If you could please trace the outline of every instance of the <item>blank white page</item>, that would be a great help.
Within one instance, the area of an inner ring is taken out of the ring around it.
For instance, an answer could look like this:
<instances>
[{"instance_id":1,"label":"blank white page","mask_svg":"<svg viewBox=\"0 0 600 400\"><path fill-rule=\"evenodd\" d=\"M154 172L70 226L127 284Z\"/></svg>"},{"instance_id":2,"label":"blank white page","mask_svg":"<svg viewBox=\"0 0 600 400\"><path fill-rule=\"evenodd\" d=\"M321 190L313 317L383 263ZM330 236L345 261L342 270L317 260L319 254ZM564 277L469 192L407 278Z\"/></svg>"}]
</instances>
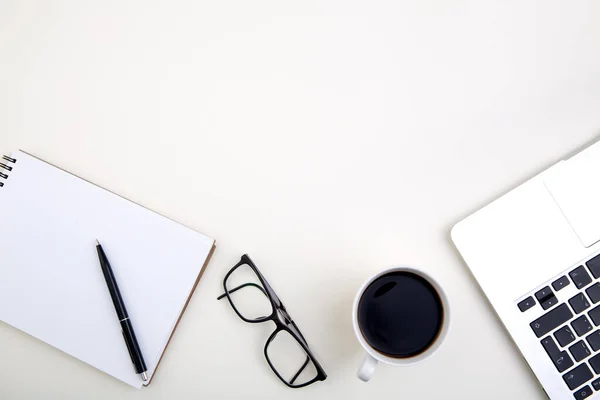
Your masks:
<instances>
[{"instance_id":1,"label":"blank white page","mask_svg":"<svg viewBox=\"0 0 600 400\"><path fill-rule=\"evenodd\" d=\"M152 377L163 352L214 246L214 240L77 177L22 152L11 154L17 161L0 191L0 230L4 233L0 245L0 320L47 343L132 386L140 388L143 382L134 370L100 266L95 245L96 238L102 244L110 262L133 325L148 368L148 376Z\"/></svg>"}]
</instances>

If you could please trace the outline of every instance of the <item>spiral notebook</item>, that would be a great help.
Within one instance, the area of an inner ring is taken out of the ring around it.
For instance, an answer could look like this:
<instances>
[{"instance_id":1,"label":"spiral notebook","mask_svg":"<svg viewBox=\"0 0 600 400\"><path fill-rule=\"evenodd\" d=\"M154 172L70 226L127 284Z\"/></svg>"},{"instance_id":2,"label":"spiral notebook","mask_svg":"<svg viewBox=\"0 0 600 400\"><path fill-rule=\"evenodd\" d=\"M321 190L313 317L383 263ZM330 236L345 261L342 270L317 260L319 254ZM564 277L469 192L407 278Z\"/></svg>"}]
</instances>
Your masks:
<instances>
[{"instance_id":1,"label":"spiral notebook","mask_svg":"<svg viewBox=\"0 0 600 400\"><path fill-rule=\"evenodd\" d=\"M0 320L136 388L141 388L143 382L134 370L99 263L95 245L96 238L100 240L110 261L131 319L148 368L150 382L214 249L214 240L23 152L19 151L4 157L0 163L0 207L3 211L0 226L3 235L0 241Z\"/></svg>"}]
</instances>

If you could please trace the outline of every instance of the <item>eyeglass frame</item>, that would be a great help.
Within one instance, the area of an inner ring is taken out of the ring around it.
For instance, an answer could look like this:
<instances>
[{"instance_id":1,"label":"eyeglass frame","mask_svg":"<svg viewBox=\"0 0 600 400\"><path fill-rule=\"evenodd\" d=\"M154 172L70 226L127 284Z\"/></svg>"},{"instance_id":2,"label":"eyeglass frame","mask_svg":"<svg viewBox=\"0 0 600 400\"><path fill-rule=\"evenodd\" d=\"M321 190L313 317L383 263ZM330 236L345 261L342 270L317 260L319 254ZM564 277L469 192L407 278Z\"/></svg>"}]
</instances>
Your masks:
<instances>
[{"instance_id":1,"label":"eyeglass frame","mask_svg":"<svg viewBox=\"0 0 600 400\"><path fill-rule=\"evenodd\" d=\"M223 281L224 294L219 296L217 300L227 297L229 303L238 316L245 322L250 323L261 323L271 321L275 323L276 327L275 331L271 334L266 343L264 349L264 355L271 369L281 381L289 387L295 389L308 386L318 381L324 381L328 376L310 349L306 340L291 317L280 299L262 274L247 254L244 254L239 261L226 275ZM303 349L307 356L307 359L299 370L289 383L285 380L273 365L268 355L267 350L269 346L276 336L280 331L284 331L291 335ZM230 295L238 290L249 286L253 286L259 289L267 297L271 304L272 312L269 316L261 317L253 320L245 318L236 307ZM253 283L247 283L239 286L231 290L227 290L227 281L234 271L243 265L247 265L251 268L258 278L263 287ZM308 382L298 385L292 384L302 373L311 360L317 371L316 377Z\"/></svg>"}]
</instances>

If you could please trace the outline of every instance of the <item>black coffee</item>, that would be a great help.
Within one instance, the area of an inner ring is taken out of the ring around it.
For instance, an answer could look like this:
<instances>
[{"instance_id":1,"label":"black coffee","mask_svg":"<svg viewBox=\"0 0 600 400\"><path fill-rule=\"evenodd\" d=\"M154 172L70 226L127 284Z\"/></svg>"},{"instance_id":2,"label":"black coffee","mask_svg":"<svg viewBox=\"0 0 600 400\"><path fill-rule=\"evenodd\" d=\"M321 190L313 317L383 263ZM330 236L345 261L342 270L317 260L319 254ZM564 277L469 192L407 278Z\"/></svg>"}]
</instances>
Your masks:
<instances>
[{"instance_id":1,"label":"black coffee","mask_svg":"<svg viewBox=\"0 0 600 400\"><path fill-rule=\"evenodd\" d=\"M440 297L434 287L422 277L409 272L393 272L380 277L370 284L361 297L358 308L358 322L362 333L369 345L384 355L396 358L406 358L418 355L428 349L431 344L437 339L442 327L444 311Z\"/></svg>"}]
</instances>

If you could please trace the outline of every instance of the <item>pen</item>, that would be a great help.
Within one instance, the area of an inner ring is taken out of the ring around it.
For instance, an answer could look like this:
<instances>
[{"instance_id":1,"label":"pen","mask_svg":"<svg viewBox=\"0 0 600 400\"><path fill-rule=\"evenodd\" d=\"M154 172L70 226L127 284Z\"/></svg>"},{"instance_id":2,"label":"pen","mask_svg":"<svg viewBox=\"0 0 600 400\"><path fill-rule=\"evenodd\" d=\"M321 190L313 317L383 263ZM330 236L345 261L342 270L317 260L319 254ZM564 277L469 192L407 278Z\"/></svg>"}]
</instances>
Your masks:
<instances>
[{"instance_id":1,"label":"pen","mask_svg":"<svg viewBox=\"0 0 600 400\"><path fill-rule=\"evenodd\" d=\"M122 333L137 374L141 375L142 379L146 382L148 378L146 373L147 369L131 322L114 276L109 262L98 240L96 240L96 247L102 271L104 276L122 329Z\"/></svg>"}]
</instances>

